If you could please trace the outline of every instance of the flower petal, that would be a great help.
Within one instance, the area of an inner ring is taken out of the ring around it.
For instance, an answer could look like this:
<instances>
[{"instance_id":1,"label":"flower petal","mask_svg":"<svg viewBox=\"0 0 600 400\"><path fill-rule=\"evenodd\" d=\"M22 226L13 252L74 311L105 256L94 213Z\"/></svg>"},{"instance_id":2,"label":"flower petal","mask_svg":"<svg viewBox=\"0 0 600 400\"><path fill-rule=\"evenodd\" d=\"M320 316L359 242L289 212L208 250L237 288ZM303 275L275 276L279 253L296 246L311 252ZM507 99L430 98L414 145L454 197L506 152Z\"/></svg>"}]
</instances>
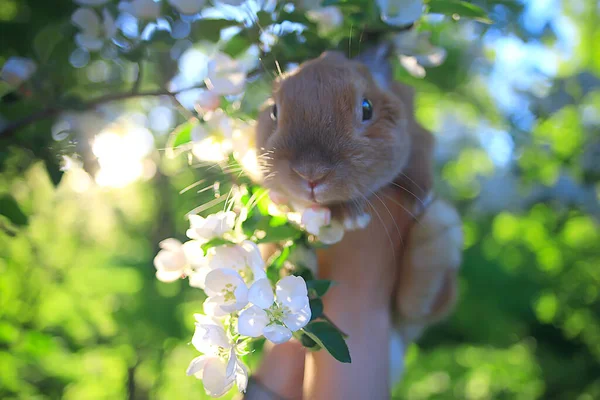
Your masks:
<instances>
[{"instance_id":1,"label":"flower petal","mask_svg":"<svg viewBox=\"0 0 600 400\"><path fill-rule=\"evenodd\" d=\"M71 22L80 29L84 33L90 36L95 37L99 36L100 32L100 18L97 13L93 10L89 8L79 8L71 15Z\"/></svg>"},{"instance_id":2,"label":"flower petal","mask_svg":"<svg viewBox=\"0 0 600 400\"><path fill-rule=\"evenodd\" d=\"M284 343L290 340L292 336L292 332L286 327L281 325L270 325L264 328L263 334L266 338L273 343L278 344Z\"/></svg>"},{"instance_id":3,"label":"flower petal","mask_svg":"<svg viewBox=\"0 0 600 400\"><path fill-rule=\"evenodd\" d=\"M311 316L311 312L310 305L307 303L303 308L296 312L286 314L283 319L284 324L293 332L298 330L304 327L310 320Z\"/></svg>"},{"instance_id":4,"label":"flower petal","mask_svg":"<svg viewBox=\"0 0 600 400\"><path fill-rule=\"evenodd\" d=\"M36 70L38 66L33 61L27 58L19 57L10 57L2 67L0 74L1 79L13 86L18 86L25 81L29 79Z\"/></svg>"},{"instance_id":5,"label":"flower petal","mask_svg":"<svg viewBox=\"0 0 600 400\"><path fill-rule=\"evenodd\" d=\"M216 355L219 348L223 348L227 349L231 347L229 340L222 325L219 325L214 322L207 323L205 320L203 323L196 322L195 327L195 331L191 341L192 345L201 353Z\"/></svg>"},{"instance_id":6,"label":"flower petal","mask_svg":"<svg viewBox=\"0 0 600 400\"><path fill-rule=\"evenodd\" d=\"M242 392L246 392L248 382L248 378L249 372L247 366L242 362L238 360L236 366L235 377L235 381L239 391Z\"/></svg>"},{"instance_id":7,"label":"flower petal","mask_svg":"<svg viewBox=\"0 0 600 400\"><path fill-rule=\"evenodd\" d=\"M304 210L302 214L301 221L304 226L306 231L314 235L318 235L321 228L330 224L331 220L331 213L330 209L322 207L311 207Z\"/></svg>"},{"instance_id":8,"label":"flower petal","mask_svg":"<svg viewBox=\"0 0 600 400\"><path fill-rule=\"evenodd\" d=\"M308 293L306 283L302 277L294 276L286 276L279 281L276 286L276 294L277 300L281 305L289 308L290 310L295 311L302 309L308 302Z\"/></svg>"},{"instance_id":9,"label":"flower petal","mask_svg":"<svg viewBox=\"0 0 600 400\"><path fill-rule=\"evenodd\" d=\"M232 377L235 372L237 360L237 357L234 346L230 350L229 358L226 369L226 376L228 377Z\"/></svg>"},{"instance_id":10,"label":"flower petal","mask_svg":"<svg viewBox=\"0 0 600 400\"><path fill-rule=\"evenodd\" d=\"M206 314L215 317L223 317L229 314L229 313L223 310L221 306L224 302L223 296L216 296L212 297L208 297L203 304L203 309Z\"/></svg>"},{"instance_id":11,"label":"flower petal","mask_svg":"<svg viewBox=\"0 0 600 400\"><path fill-rule=\"evenodd\" d=\"M381 19L388 24L396 26L405 26L411 24L420 18L423 12L423 0L376 0L381 13Z\"/></svg>"},{"instance_id":12,"label":"flower petal","mask_svg":"<svg viewBox=\"0 0 600 400\"><path fill-rule=\"evenodd\" d=\"M246 286L243 280L237 271L229 268L221 268L213 270L207 274L205 284L205 291L208 296L215 296L220 294L225 290L233 290L240 286Z\"/></svg>"},{"instance_id":13,"label":"flower petal","mask_svg":"<svg viewBox=\"0 0 600 400\"><path fill-rule=\"evenodd\" d=\"M319 241L325 244L332 244L337 243L343 239L344 233L344 227L340 222L336 221L332 221L330 225L322 227L319 231L318 236Z\"/></svg>"},{"instance_id":14,"label":"flower petal","mask_svg":"<svg viewBox=\"0 0 600 400\"><path fill-rule=\"evenodd\" d=\"M274 300L274 296L270 281L265 278L255 281L254 283L250 288L248 294L248 301L257 306L263 309L267 309L273 304Z\"/></svg>"},{"instance_id":15,"label":"flower petal","mask_svg":"<svg viewBox=\"0 0 600 400\"><path fill-rule=\"evenodd\" d=\"M162 270L160 269L156 271L155 275L158 280L162 282L168 283L176 281L182 278L182 272L180 271L172 271Z\"/></svg>"},{"instance_id":16,"label":"flower petal","mask_svg":"<svg viewBox=\"0 0 600 400\"><path fill-rule=\"evenodd\" d=\"M234 378L226 376L226 364L221 360L217 358L211 358L205 363L202 378L203 384L206 391L210 396L219 397L223 395L233 387Z\"/></svg>"},{"instance_id":17,"label":"flower petal","mask_svg":"<svg viewBox=\"0 0 600 400\"><path fill-rule=\"evenodd\" d=\"M262 335L264 330L269 322L269 318L265 311L256 306L252 306L241 312L238 319L238 331L241 335L253 337L258 337Z\"/></svg>"},{"instance_id":18,"label":"flower petal","mask_svg":"<svg viewBox=\"0 0 600 400\"><path fill-rule=\"evenodd\" d=\"M187 369L186 373L188 376L195 375L198 379L202 379L202 374L206 363L210 358L209 356L201 355L201 356L194 358L190 363Z\"/></svg>"},{"instance_id":19,"label":"flower petal","mask_svg":"<svg viewBox=\"0 0 600 400\"><path fill-rule=\"evenodd\" d=\"M205 0L169 0L169 4L173 6L176 10L183 14L187 15L191 15L199 13L205 3Z\"/></svg>"}]
</instances>

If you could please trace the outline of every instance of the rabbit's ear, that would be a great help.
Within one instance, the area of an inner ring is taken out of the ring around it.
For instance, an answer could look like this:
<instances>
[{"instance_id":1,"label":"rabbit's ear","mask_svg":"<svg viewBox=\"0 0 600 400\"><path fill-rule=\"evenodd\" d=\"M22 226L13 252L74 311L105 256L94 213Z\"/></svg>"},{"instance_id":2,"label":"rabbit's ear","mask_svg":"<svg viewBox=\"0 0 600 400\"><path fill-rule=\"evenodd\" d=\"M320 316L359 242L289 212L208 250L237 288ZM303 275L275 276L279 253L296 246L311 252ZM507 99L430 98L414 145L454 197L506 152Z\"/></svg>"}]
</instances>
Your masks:
<instances>
[{"instance_id":1,"label":"rabbit's ear","mask_svg":"<svg viewBox=\"0 0 600 400\"><path fill-rule=\"evenodd\" d=\"M377 45L366 50L359 54L355 59L367 66L376 82L381 88L388 88L393 79L393 75L392 66L389 59L393 51L393 44L388 41L377 44Z\"/></svg>"}]
</instances>

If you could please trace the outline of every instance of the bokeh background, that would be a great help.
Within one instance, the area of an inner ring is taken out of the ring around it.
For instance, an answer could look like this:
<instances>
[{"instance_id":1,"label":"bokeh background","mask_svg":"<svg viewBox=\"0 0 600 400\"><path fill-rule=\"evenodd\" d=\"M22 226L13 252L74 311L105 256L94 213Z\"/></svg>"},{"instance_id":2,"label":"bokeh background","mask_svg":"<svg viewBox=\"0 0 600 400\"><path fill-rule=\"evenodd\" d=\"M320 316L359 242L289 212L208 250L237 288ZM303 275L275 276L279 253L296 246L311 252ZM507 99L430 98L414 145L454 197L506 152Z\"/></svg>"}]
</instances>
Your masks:
<instances>
[{"instance_id":1,"label":"bokeh background","mask_svg":"<svg viewBox=\"0 0 600 400\"><path fill-rule=\"evenodd\" d=\"M3 96L0 106L0 128L46 107L69 108L9 134L0 133L0 399L204 399L201 381L185 376L185 368L196 353L188 344L193 330L191 316L201 304L203 294L182 282L167 284L156 281L152 262L159 240L185 233L185 213L214 198L213 190L197 193L215 179L204 169L191 167L184 157L169 159L163 156L169 133L192 112L194 93L186 93L177 104L168 96L147 96L90 107L89 100L111 93L126 93L133 84L146 91L158 90L168 83L180 88L202 81L207 53L216 39L213 29L187 30L185 21L170 33L154 27L161 39L143 52L122 59L108 53L92 54L76 47L67 23L77 5L67 0L0 0L0 65L15 54L35 59L46 75L34 85ZM416 117L437 136L438 191L458 205L464 220L466 243L460 285L461 298L453 318L433 328L408 350L406 376L393 392L397 399L564 399L591 400L600 398L600 2L593 0L473 1L488 12L493 25L464 18L432 17L425 22L434 42L448 51L447 62L417 79L397 65L397 77L418 87ZM274 55L294 63L318 54L327 43L283 29L286 22L267 29L263 42L282 51ZM241 108L251 110L267 92L269 73L252 81ZM135 21L123 21L133 41L139 33ZM346 34L356 38L361 26L350 26ZM261 355L257 351L248 362L254 368ZM276 70L268 56L261 67ZM191 190L184 190L204 178L206 183ZM136 85L140 64L145 72Z\"/></svg>"}]
</instances>

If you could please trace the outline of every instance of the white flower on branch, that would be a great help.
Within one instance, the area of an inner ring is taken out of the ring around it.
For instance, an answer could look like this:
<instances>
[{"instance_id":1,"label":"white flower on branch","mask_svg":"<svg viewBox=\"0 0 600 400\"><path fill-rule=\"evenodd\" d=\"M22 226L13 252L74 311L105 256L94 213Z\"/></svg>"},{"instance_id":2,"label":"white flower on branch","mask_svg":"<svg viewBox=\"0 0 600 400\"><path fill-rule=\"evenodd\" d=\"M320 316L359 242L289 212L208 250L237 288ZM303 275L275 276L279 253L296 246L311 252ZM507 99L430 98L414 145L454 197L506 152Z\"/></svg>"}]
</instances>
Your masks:
<instances>
[{"instance_id":1,"label":"white flower on branch","mask_svg":"<svg viewBox=\"0 0 600 400\"><path fill-rule=\"evenodd\" d=\"M243 64L224 53L219 52L208 62L206 83L210 90L221 95L233 95L241 93L244 88L247 75Z\"/></svg>"},{"instance_id":2,"label":"white flower on branch","mask_svg":"<svg viewBox=\"0 0 600 400\"><path fill-rule=\"evenodd\" d=\"M199 13L202 8L206 2L205 0L168 0L169 4L175 8L179 12L186 15L193 15Z\"/></svg>"},{"instance_id":3,"label":"white flower on branch","mask_svg":"<svg viewBox=\"0 0 600 400\"><path fill-rule=\"evenodd\" d=\"M423 0L376 0L381 14L381 19L389 25L398 26L406 26L412 24L420 18L423 12Z\"/></svg>"},{"instance_id":4,"label":"white flower on branch","mask_svg":"<svg viewBox=\"0 0 600 400\"><path fill-rule=\"evenodd\" d=\"M277 283L275 296L268 278L257 280L251 287L248 294L248 299L253 305L240 313L238 321L238 332L244 336L256 337L263 335L272 342L277 344L286 342L292 337L292 333L304 327L310 321L311 313L306 283L302 277L288 276L283 278Z\"/></svg>"},{"instance_id":5,"label":"white flower on branch","mask_svg":"<svg viewBox=\"0 0 600 400\"><path fill-rule=\"evenodd\" d=\"M130 1L121 1L118 6L119 10L127 13L136 17L141 20L152 20L158 18L160 15L161 4L159 2L152 0L132 0Z\"/></svg>"},{"instance_id":6,"label":"white flower on branch","mask_svg":"<svg viewBox=\"0 0 600 400\"><path fill-rule=\"evenodd\" d=\"M239 244L233 245L223 245L210 248L207 252L204 266L196 270L193 276L193 282L189 283L195 287L204 288L207 275L213 270L226 268L235 270L242 278L247 285L251 285L256 280L266 277L265 264L257 245L250 241L246 240Z\"/></svg>"},{"instance_id":7,"label":"white flower on branch","mask_svg":"<svg viewBox=\"0 0 600 400\"><path fill-rule=\"evenodd\" d=\"M156 270L156 276L160 281L167 282L172 282L181 278L185 275L191 274L193 267L199 267L203 261L203 255L200 247L201 243L196 241L189 241L183 244L179 241L172 238L163 240L159 244L160 250L154 259L154 263Z\"/></svg>"},{"instance_id":8,"label":"white flower on branch","mask_svg":"<svg viewBox=\"0 0 600 400\"><path fill-rule=\"evenodd\" d=\"M117 28L113 17L107 9L102 9L102 22L96 10L88 8L78 8L73 14L70 21L82 31L75 35L75 42L81 47L91 51L98 51L103 47L106 40L109 40L115 36L117 32Z\"/></svg>"},{"instance_id":9,"label":"white flower on branch","mask_svg":"<svg viewBox=\"0 0 600 400\"><path fill-rule=\"evenodd\" d=\"M334 6L329 6L320 8L308 10L306 14L308 18L316 23L320 35L327 35L335 30L342 25L343 21L343 15L339 8Z\"/></svg>"},{"instance_id":10,"label":"white flower on branch","mask_svg":"<svg viewBox=\"0 0 600 400\"><path fill-rule=\"evenodd\" d=\"M333 244L341 241L344 235L344 227L340 222L331 219L331 212L328 208L320 207L311 207L304 210L301 215L301 223L307 232L317 236L320 241L325 244Z\"/></svg>"},{"instance_id":11,"label":"white flower on branch","mask_svg":"<svg viewBox=\"0 0 600 400\"><path fill-rule=\"evenodd\" d=\"M220 212L203 217L198 215L191 215L188 217L190 222L190 227L185 234L191 239L194 239L206 242L214 238L221 237L227 233L231 232L234 228L236 215L233 211L226 212L220 211Z\"/></svg>"},{"instance_id":12,"label":"white flower on branch","mask_svg":"<svg viewBox=\"0 0 600 400\"><path fill-rule=\"evenodd\" d=\"M195 101L195 108L200 111L205 112L215 111L219 107L220 103L221 96L219 94L209 90L202 90L198 95Z\"/></svg>"},{"instance_id":13,"label":"white flower on branch","mask_svg":"<svg viewBox=\"0 0 600 400\"><path fill-rule=\"evenodd\" d=\"M241 310L248 304L248 288L239 273L232 269L224 268L214 270L207 274L205 282L205 293L209 296L204 303L204 310L206 314L216 317L222 317L233 312Z\"/></svg>"},{"instance_id":14,"label":"white flower on branch","mask_svg":"<svg viewBox=\"0 0 600 400\"><path fill-rule=\"evenodd\" d=\"M30 78L35 72L37 68L36 64L31 60L27 58L17 57L10 57L3 66L0 75L2 80L15 87L19 86Z\"/></svg>"},{"instance_id":15,"label":"white flower on branch","mask_svg":"<svg viewBox=\"0 0 600 400\"><path fill-rule=\"evenodd\" d=\"M245 392L248 379L248 369L239 358L236 351L236 346L230 340L220 322L204 315L195 314L196 322L196 328L192 340L192 344L196 349L204 354L192 360L187 370L187 376L193 375L197 378L202 380L206 392L213 397L220 397L232 388L235 382L240 392Z\"/></svg>"},{"instance_id":16,"label":"white flower on branch","mask_svg":"<svg viewBox=\"0 0 600 400\"><path fill-rule=\"evenodd\" d=\"M191 134L193 143L192 152L200 161L206 161L219 162L227 160L228 156L232 151L233 147L232 141L234 125L230 117L226 115L222 109L218 109L213 112L207 113L204 117L204 123L199 124L194 127Z\"/></svg>"}]
</instances>

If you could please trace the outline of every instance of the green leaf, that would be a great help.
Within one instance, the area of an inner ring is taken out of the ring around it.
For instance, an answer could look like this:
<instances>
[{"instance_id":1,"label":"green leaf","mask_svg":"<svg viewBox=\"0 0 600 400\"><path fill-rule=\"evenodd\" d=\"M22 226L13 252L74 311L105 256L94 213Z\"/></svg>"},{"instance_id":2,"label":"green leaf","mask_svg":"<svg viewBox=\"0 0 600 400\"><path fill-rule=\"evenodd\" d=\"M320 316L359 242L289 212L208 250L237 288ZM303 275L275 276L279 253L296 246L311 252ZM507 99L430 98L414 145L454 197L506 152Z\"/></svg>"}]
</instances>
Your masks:
<instances>
[{"instance_id":1,"label":"green leaf","mask_svg":"<svg viewBox=\"0 0 600 400\"><path fill-rule=\"evenodd\" d=\"M263 10L257 12L257 19L260 27L264 29L266 26L271 25L273 21L270 13Z\"/></svg>"},{"instance_id":2,"label":"green leaf","mask_svg":"<svg viewBox=\"0 0 600 400\"><path fill-rule=\"evenodd\" d=\"M290 250L291 246L287 247L285 247L277 254L276 255L269 264L269 268L273 267L274 268L278 270L282 267L285 261L286 261L290 254Z\"/></svg>"},{"instance_id":3,"label":"green leaf","mask_svg":"<svg viewBox=\"0 0 600 400\"><path fill-rule=\"evenodd\" d=\"M316 292L317 296L321 297L325 295L330 288L334 283L333 281L329 280L310 280L312 281L307 281L307 287L310 291L311 289Z\"/></svg>"},{"instance_id":4,"label":"green leaf","mask_svg":"<svg viewBox=\"0 0 600 400\"><path fill-rule=\"evenodd\" d=\"M252 42L242 35L238 34L230 39L227 43L223 48L223 52L229 55L234 58L236 57L245 51L251 46Z\"/></svg>"},{"instance_id":5,"label":"green leaf","mask_svg":"<svg viewBox=\"0 0 600 400\"><path fill-rule=\"evenodd\" d=\"M311 299L309 302L310 307L311 311L311 317L310 321L312 321L322 316L324 308L323 301L319 298L316 299Z\"/></svg>"},{"instance_id":6,"label":"green leaf","mask_svg":"<svg viewBox=\"0 0 600 400\"><path fill-rule=\"evenodd\" d=\"M37 56L42 63L44 63L49 60L51 54L54 49L66 36L65 36L61 25L52 24L46 26L37 33L33 41L33 48Z\"/></svg>"},{"instance_id":7,"label":"green leaf","mask_svg":"<svg viewBox=\"0 0 600 400\"><path fill-rule=\"evenodd\" d=\"M27 215L23 213L15 199L9 194L4 194L0 196L0 215L3 215L9 219L14 225L19 226L23 226L28 224L28 219Z\"/></svg>"},{"instance_id":8,"label":"green leaf","mask_svg":"<svg viewBox=\"0 0 600 400\"><path fill-rule=\"evenodd\" d=\"M202 251L203 249L204 255L211 248L223 245L229 245L234 244L234 243L228 240L221 238L215 238L208 241L208 242L201 245Z\"/></svg>"},{"instance_id":9,"label":"green leaf","mask_svg":"<svg viewBox=\"0 0 600 400\"><path fill-rule=\"evenodd\" d=\"M328 322L324 321L315 321L310 323L302 329L308 336L323 348L324 348L337 360L344 363L351 363L351 357L346 343L341 333L332 325Z\"/></svg>"},{"instance_id":10,"label":"green leaf","mask_svg":"<svg viewBox=\"0 0 600 400\"><path fill-rule=\"evenodd\" d=\"M201 20L194 22L193 28L192 37L196 40L204 39L213 42L217 42L220 38L220 34L222 29L233 26L239 25L239 22L234 20L218 19L201 19Z\"/></svg>"},{"instance_id":11,"label":"green leaf","mask_svg":"<svg viewBox=\"0 0 600 400\"><path fill-rule=\"evenodd\" d=\"M178 126L171 134L167 143L167 149L171 151L182 145L190 143L192 140L191 133L193 128L199 121L192 119Z\"/></svg>"},{"instance_id":12,"label":"green leaf","mask_svg":"<svg viewBox=\"0 0 600 400\"><path fill-rule=\"evenodd\" d=\"M291 240L293 241L297 239L301 236L301 232L290 224L285 225L273 227L269 227L265 230L266 234L264 238L258 240L257 243L270 243Z\"/></svg>"},{"instance_id":13,"label":"green leaf","mask_svg":"<svg viewBox=\"0 0 600 400\"><path fill-rule=\"evenodd\" d=\"M476 5L460 0L430 0L428 3L430 13L437 13L447 15L452 15L457 14L462 17L470 18L486 24L491 24L492 22L489 18L486 11Z\"/></svg>"}]
</instances>

